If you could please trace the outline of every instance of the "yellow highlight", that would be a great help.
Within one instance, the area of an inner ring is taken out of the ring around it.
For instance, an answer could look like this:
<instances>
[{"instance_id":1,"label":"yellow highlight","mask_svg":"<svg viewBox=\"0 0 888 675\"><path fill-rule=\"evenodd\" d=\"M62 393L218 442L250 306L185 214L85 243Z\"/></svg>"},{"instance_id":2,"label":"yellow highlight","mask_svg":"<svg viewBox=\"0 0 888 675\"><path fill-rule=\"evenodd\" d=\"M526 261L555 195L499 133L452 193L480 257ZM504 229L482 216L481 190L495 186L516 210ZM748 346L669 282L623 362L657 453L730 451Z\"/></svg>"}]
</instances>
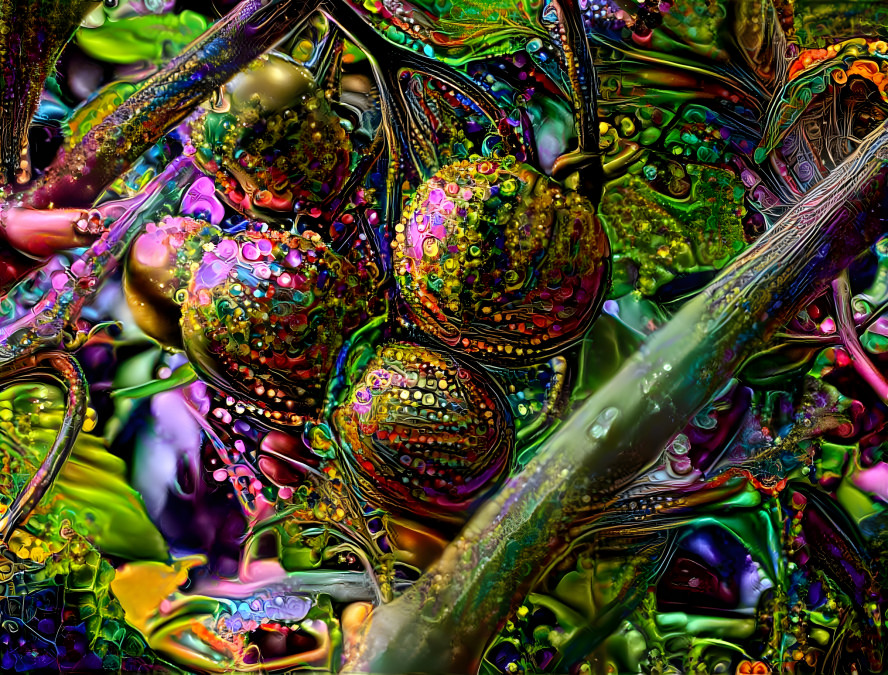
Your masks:
<instances>
[{"instance_id":1,"label":"yellow highlight","mask_svg":"<svg viewBox=\"0 0 888 675\"><path fill-rule=\"evenodd\" d=\"M111 583L111 589L125 611L127 621L141 632L148 639L149 633L148 624L161 602L172 594L186 581L189 569L206 563L204 556L191 556L175 561L172 565L156 562L132 562L124 565L116 571L115 579Z\"/></svg>"}]
</instances>

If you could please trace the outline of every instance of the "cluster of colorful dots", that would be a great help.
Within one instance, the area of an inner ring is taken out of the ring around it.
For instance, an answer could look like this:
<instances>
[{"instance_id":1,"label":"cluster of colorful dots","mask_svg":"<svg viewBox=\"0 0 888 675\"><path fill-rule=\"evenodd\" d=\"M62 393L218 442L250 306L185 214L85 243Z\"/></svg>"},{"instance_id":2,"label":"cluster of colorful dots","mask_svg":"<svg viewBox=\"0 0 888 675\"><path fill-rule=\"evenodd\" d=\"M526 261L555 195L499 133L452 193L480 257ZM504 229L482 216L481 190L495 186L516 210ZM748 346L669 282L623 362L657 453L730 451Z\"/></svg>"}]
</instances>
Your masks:
<instances>
[{"instance_id":1,"label":"cluster of colorful dots","mask_svg":"<svg viewBox=\"0 0 888 675\"><path fill-rule=\"evenodd\" d=\"M716 115L711 111L699 106L690 106L683 112L682 120L686 123L680 127L675 127L668 132L664 140L664 144L667 151L676 156L681 156L705 163L714 163L725 159L724 155L729 147L730 129L718 123Z\"/></svg>"},{"instance_id":2,"label":"cluster of colorful dots","mask_svg":"<svg viewBox=\"0 0 888 675\"><path fill-rule=\"evenodd\" d=\"M288 212L293 211L318 216L324 203L338 194L349 177L357 159L350 137L334 112L322 89L317 88L306 93L299 105L274 113L266 111L257 97L248 100L239 109L226 112L208 112L192 125L191 140L197 151L196 158L215 174L218 187L235 206L247 211L256 209Z\"/></svg>"},{"instance_id":3,"label":"cluster of colorful dots","mask_svg":"<svg viewBox=\"0 0 888 675\"><path fill-rule=\"evenodd\" d=\"M219 624L220 632L247 632L255 630L263 623L274 622L295 622L304 619L312 605L311 597L288 594L274 594L270 592L266 592L259 596L245 599L237 603L236 607L233 612L224 614L220 617Z\"/></svg>"},{"instance_id":4,"label":"cluster of colorful dots","mask_svg":"<svg viewBox=\"0 0 888 675\"><path fill-rule=\"evenodd\" d=\"M419 38L421 27L415 24L412 25L407 23L394 20L384 32L387 38L397 44L405 46L415 51L420 52L429 57L434 57L435 53L433 47ZM413 33L417 37L412 37Z\"/></svg>"},{"instance_id":5,"label":"cluster of colorful dots","mask_svg":"<svg viewBox=\"0 0 888 675\"><path fill-rule=\"evenodd\" d=\"M349 465L359 478L367 498L389 508L418 515L451 518L460 516L491 487L510 465L514 442L511 421L492 386L481 373L467 369L452 358L418 345L407 343L389 343L379 347L350 391L347 400L333 415L334 428L348 455Z\"/></svg>"},{"instance_id":6,"label":"cluster of colorful dots","mask_svg":"<svg viewBox=\"0 0 888 675\"><path fill-rule=\"evenodd\" d=\"M601 217L614 244L613 257L614 268L613 293L618 294L634 289L644 295L650 295L678 274L721 267L746 244L742 223L744 191L732 183L732 173L718 169L691 165L681 172L681 180L687 180L691 200L672 199L651 188L639 175L630 174L608 184L601 205Z\"/></svg>"},{"instance_id":7,"label":"cluster of colorful dots","mask_svg":"<svg viewBox=\"0 0 888 675\"><path fill-rule=\"evenodd\" d=\"M671 4L663 3L662 22L664 29L677 36L681 41L698 54L721 60L725 55L719 48L718 33L727 19L729 11L727 2L716 1L703 4L697 3L691 4L679 3Z\"/></svg>"},{"instance_id":8,"label":"cluster of colorful dots","mask_svg":"<svg viewBox=\"0 0 888 675\"><path fill-rule=\"evenodd\" d=\"M279 490L278 495L284 507L291 510L295 508L296 512L307 518L320 522L326 522L343 526L351 526L357 519L351 500L352 495L350 486L343 481L341 472L334 463L323 463L319 473L304 478L298 477L291 464L285 460L264 455L260 459L259 465L265 475L277 483L288 483L288 487ZM321 546L313 553L315 562L320 559ZM293 536L299 533L298 527Z\"/></svg>"},{"instance_id":9,"label":"cluster of colorful dots","mask_svg":"<svg viewBox=\"0 0 888 675\"><path fill-rule=\"evenodd\" d=\"M315 415L321 406L325 385L346 337L370 318L377 299L365 271L327 248L319 239L271 232L245 232L204 245L182 305L182 329L186 350L193 364L215 385L266 410L268 419L286 424L301 423L305 416Z\"/></svg>"},{"instance_id":10,"label":"cluster of colorful dots","mask_svg":"<svg viewBox=\"0 0 888 675\"><path fill-rule=\"evenodd\" d=\"M888 44L883 40L868 40L861 37L835 44L829 45L821 49L808 49L801 52L791 65L788 74L788 79L792 80L810 67L823 64L827 61L851 59L856 60L868 56L878 58L885 58L888 53Z\"/></svg>"},{"instance_id":11,"label":"cluster of colorful dots","mask_svg":"<svg viewBox=\"0 0 888 675\"><path fill-rule=\"evenodd\" d=\"M628 15L624 12L618 4L609 0L580 0L579 4L583 12L584 25L588 32L592 32L593 28L599 30L606 29L613 30L622 28L628 19Z\"/></svg>"},{"instance_id":12,"label":"cluster of colorful dots","mask_svg":"<svg viewBox=\"0 0 888 675\"><path fill-rule=\"evenodd\" d=\"M588 328L605 287L609 245L590 202L509 156L501 159L472 158L446 166L416 190L396 227L391 244L395 274L409 319L430 335L467 353L505 360L523 360L565 347Z\"/></svg>"}]
</instances>

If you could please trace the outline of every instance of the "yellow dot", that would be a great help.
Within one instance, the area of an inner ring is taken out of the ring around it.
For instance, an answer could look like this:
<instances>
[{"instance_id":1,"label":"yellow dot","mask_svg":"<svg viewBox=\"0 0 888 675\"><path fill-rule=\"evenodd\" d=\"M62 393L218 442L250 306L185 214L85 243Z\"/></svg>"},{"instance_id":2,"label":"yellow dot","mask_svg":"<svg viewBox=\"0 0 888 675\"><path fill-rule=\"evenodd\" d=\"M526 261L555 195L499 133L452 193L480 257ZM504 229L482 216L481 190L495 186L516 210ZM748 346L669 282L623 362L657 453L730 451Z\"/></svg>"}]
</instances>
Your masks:
<instances>
[{"instance_id":1,"label":"yellow dot","mask_svg":"<svg viewBox=\"0 0 888 675\"><path fill-rule=\"evenodd\" d=\"M85 418L83 424L83 431L88 432L92 431L96 427L97 423L97 415L96 411L92 407L87 407Z\"/></svg>"}]
</instances>

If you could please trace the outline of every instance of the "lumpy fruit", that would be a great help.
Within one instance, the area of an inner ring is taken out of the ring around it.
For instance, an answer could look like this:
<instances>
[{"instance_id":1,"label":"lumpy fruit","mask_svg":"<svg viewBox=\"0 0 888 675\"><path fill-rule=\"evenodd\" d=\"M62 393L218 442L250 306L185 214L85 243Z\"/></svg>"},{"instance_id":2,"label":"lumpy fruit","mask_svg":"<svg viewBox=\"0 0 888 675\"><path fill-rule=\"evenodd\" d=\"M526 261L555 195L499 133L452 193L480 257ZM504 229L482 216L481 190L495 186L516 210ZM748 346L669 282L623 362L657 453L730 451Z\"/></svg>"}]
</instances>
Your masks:
<instances>
[{"instance_id":1,"label":"lumpy fruit","mask_svg":"<svg viewBox=\"0 0 888 675\"><path fill-rule=\"evenodd\" d=\"M215 174L219 190L233 206L247 213L276 212L293 212L317 215L324 204L341 190L350 174L356 157L350 137L310 71L283 55L273 53L256 60L227 86L219 110L209 110L192 125L191 134L197 159L205 169Z\"/></svg>"},{"instance_id":2,"label":"lumpy fruit","mask_svg":"<svg viewBox=\"0 0 888 675\"><path fill-rule=\"evenodd\" d=\"M402 513L458 520L500 480L510 465L514 444L513 426L493 385L482 372L469 369L451 357L417 344L394 342L378 347L349 393L347 399L334 413L334 427L361 488L368 500Z\"/></svg>"},{"instance_id":3,"label":"lumpy fruit","mask_svg":"<svg viewBox=\"0 0 888 675\"><path fill-rule=\"evenodd\" d=\"M609 243L589 200L512 158L487 159L475 158L446 166L416 190L396 227L391 243L395 274L408 320L451 347L484 359L503 362L522 362L556 352L582 336L593 320L607 287L609 264Z\"/></svg>"},{"instance_id":4,"label":"lumpy fruit","mask_svg":"<svg viewBox=\"0 0 888 675\"><path fill-rule=\"evenodd\" d=\"M325 387L345 338L368 320L376 303L374 291L361 267L328 249L318 238L282 234L248 232L224 238L205 252L189 284L182 308L182 336L189 359L209 382L262 408L266 417L285 423L300 423L303 417L316 415L322 404Z\"/></svg>"}]
</instances>

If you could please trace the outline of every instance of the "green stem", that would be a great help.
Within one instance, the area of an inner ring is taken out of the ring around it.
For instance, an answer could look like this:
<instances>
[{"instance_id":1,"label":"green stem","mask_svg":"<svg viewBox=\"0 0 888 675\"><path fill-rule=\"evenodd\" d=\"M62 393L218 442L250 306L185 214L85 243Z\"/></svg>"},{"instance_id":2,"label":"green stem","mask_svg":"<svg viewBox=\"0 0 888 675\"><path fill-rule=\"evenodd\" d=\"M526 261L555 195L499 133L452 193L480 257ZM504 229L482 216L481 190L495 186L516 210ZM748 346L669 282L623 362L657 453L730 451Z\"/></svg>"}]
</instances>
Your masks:
<instances>
[{"instance_id":1,"label":"green stem","mask_svg":"<svg viewBox=\"0 0 888 675\"><path fill-rule=\"evenodd\" d=\"M347 657L345 672L474 672L486 641L535 583L547 560L569 544L571 525L582 512L605 506L614 494L655 462L670 439L721 389L750 352L782 326L874 240L877 227L869 213L883 195L888 172L888 122L865 139L858 150L821 183L806 194L764 235L647 341L618 374L577 409L525 468L479 511L441 557L412 588L394 602L375 609L356 646Z\"/></svg>"}]
</instances>

